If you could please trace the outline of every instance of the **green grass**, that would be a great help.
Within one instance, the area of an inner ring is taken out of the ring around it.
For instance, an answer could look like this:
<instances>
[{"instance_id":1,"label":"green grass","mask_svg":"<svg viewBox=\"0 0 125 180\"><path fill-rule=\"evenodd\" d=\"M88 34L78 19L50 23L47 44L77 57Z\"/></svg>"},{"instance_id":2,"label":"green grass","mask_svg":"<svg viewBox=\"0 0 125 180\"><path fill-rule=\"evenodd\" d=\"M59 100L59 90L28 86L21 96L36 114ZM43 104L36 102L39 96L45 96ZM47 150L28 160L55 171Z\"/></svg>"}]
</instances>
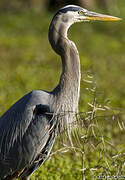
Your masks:
<instances>
[{"instance_id":1,"label":"green grass","mask_svg":"<svg viewBox=\"0 0 125 180\"><path fill-rule=\"evenodd\" d=\"M109 175L125 175L125 166L124 162L125 158L125 141L124 143L125 135L125 114L124 110L125 104L125 52L124 48L125 40L125 35L124 33L125 25L124 20L120 22L110 23L99 22L95 23L76 24L69 30L69 38L75 41L79 51L81 60L81 67L82 75L81 84L80 107L79 105L80 112L90 112L90 114L81 114L81 121L82 128L77 129L80 142L76 141L76 137L73 136L74 141L74 145L77 149L75 151L70 148L67 153L58 152L54 155L38 170L34 173L31 179L52 180L57 180L61 179L66 180L81 180L83 175L88 180L94 179L94 177L100 174ZM56 85L58 83L61 70L61 66L60 57L55 54L51 48L48 41L48 27L53 14L44 13L39 14L28 11L17 13L12 13L0 14L0 114L7 110L13 103L25 94L34 89L39 89L52 90ZM123 1L120 1L117 10L112 11L112 15L118 15L124 19L125 15L125 10ZM57 140L56 142L53 151L59 150L60 146ZM91 90L95 87L97 87L93 94ZM88 103L94 103L92 108L88 104ZM88 83L84 80L92 81L92 83ZM104 110L97 109L101 106Z\"/></svg>"}]
</instances>

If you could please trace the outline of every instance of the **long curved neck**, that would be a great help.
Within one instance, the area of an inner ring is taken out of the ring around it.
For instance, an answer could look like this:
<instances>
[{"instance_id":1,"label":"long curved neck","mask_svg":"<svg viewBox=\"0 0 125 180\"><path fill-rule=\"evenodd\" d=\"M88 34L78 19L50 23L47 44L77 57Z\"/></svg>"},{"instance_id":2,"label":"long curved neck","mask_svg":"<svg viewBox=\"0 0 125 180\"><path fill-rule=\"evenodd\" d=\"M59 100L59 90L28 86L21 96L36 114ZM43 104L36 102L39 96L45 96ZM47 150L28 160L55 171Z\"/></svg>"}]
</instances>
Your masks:
<instances>
[{"instance_id":1,"label":"long curved neck","mask_svg":"<svg viewBox=\"0 0 125 180\"><path fill-rule=\"evenodd\" d=\"M78 103L80 87L80 65L79 54L76 47L74 43L68 39L67 34L68 28L70 27L66 27L64 23L61 24L59 19L58 18L53 20L55 21L51 23L49 31L49 40L51 45L55 52L61 56L62 62L62 72L59 83L52 93L57 97L61 99L62 98L65 103L69 102L71 105L72 107L69 109L76 111L77 106L78 108Z\"/></svg>"}]
</instances>

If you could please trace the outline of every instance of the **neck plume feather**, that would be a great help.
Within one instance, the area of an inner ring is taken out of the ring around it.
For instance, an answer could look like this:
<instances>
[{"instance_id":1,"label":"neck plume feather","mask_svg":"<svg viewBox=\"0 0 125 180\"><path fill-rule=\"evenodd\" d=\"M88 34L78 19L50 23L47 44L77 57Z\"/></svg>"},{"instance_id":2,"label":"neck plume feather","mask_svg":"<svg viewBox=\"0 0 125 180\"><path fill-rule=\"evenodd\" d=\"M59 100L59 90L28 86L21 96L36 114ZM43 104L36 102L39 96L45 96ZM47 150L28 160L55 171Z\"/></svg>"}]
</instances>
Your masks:
<instances>
[{"instance_id":1,"label":"neck plume feather","mask_svg":"<svg viewBox=\"0 0 125 180\"><path fill-rule=\"evenodd\" d=\"M66 112L70 114L68 118L64 118L63 123L70 124L74 121L74 117L73 119L74 114L78 112L78 105L80 89L80 80L81 76L80 71L80 63L79 54L75 45L72 41L68 39L67 34L68 28L63 24L65 23L57 23L60 22L59 19L54 20L51 24L49 30L49 40L52 47L57 54L61 56L62 64L62 72L59 83L56 88L52 91L52 93L54 97L53 107L57 107L54 109L57 109L58 113ZM73 116L69 113L72 112Z\"/></svg>"}]
</instances>

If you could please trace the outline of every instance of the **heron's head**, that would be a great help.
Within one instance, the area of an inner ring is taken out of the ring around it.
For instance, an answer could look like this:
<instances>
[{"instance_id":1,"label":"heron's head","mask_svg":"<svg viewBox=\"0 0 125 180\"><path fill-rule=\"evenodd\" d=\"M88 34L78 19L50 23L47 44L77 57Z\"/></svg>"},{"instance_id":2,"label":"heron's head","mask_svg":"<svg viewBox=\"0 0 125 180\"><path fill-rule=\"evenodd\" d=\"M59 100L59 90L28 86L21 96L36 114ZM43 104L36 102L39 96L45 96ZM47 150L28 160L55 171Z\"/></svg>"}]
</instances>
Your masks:
<instances>
[{"instance_id":1,"label":"heron's head","mask_svg":"<svg viewBox=\"0 0 125 180\"><path fill-rule=\"evenodd\" d=\"M64 24L68 26L68 27L72 25L74 23L78 22L93 21L97 20L102 21L117 21L121 19L116 17L115 17L101 14L89 11L79 6L73 5L68 5L60 9L59 10L56 14L55 17L60 17L60 21L62 21L59 23L66 23Z\"/></svg>"},{"instance_id":2,"label":"heron's head","mask_svg":"<svg viewBox=\"0 0 125 180\"><path fill-rule=\"evenodd\" d=\"M107 15L105 15L89 11L79 6L73 5L68 5L58 10L54 16L51 22L49 29L49 40L54 50L59 54L61 49L59 45L62 41L60 41L60 37L64 37L67 38L67 32L70 26L75 23L77 22L94 21L96 20L101 21L117 21L121 19L119 18Z\"/></svg>"}]
</instances>

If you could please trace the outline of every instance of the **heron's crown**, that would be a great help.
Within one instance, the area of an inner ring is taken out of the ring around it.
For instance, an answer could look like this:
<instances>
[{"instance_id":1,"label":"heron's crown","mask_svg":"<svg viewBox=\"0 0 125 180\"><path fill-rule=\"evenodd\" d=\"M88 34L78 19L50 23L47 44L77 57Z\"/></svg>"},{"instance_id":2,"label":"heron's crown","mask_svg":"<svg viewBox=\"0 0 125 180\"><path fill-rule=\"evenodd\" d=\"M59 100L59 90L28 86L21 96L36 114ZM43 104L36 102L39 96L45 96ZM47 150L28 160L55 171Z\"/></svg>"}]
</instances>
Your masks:
<instances>
[{"instance_id":1,"label":"heron's crown","mask_svg":"<svg viewBox=\"0 0 125 180\"><path fill-rule=\"evenodd\" d=\"M59 12L62 13L66 13L70 11L76 12L77 11L81 10L85 12L87 11L87 10L79 6L73 5L68 5L66 6L62 7L64 8L59 9L58 13Z\"/></svg>"}]
</instances>

